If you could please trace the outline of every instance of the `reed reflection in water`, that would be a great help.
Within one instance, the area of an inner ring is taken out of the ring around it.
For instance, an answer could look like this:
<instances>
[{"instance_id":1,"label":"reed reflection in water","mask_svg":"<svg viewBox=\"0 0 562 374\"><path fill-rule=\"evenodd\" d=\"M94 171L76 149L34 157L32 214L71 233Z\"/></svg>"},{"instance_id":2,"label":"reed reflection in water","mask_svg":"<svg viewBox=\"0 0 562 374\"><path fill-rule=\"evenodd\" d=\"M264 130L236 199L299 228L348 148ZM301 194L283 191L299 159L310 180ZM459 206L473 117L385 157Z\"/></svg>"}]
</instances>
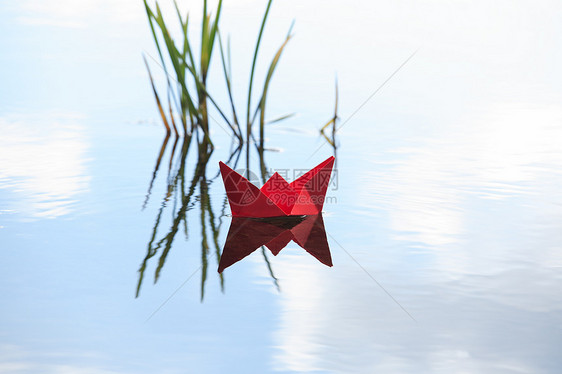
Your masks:
<instances>
[{"instance_id":1,"label":"reed reflection in water","mask_svg":"<svg viewBox=\"0 0 562 374\"><path fill-rule=\"evenodd\" d=\"M202 258L201 273L201 300L204 296L204 287L207 276L208 256L211 249L220 257L218 239L220 223L213 211L208 189L210 181L214 180L218 175L209 180L207 176L207 167L213 148L205 136L199 137L197 132L183 138L180 151L175 159L179 138L175 137L168 163L166 190L156 217L147 247L147 253L139 270L139 278L135 295L139 296L146 269L150 259L159 254L158 261L154 276L154 284L158 281L167 258L172 248L174 240L181 230L185 238L189 239L189 227L187 219L187 211L199 208L200 213ZM160 150L143 207L147 205L152 193L152 189L162 162L170 138L169 134L164 140ZM162 229L162 218L164 213L169 210L173 211L172 223L166 234L159 238L158 232ZM197 159L192 175L188 174L187 156L194 142L197 149ZM232 153L232 157L241 152L239 147ZM220 274L221 288L224 283ZM222 216L227 205L223 205Z\"/></svg>"}]
</instances>

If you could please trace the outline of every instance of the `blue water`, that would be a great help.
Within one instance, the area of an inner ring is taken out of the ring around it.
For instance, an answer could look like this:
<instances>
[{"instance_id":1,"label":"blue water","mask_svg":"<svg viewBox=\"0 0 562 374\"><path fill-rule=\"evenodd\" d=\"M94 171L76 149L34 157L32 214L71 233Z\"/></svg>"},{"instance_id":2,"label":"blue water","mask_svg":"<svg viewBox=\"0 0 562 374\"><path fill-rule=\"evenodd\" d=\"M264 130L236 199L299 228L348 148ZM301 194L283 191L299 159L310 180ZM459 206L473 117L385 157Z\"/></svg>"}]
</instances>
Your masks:
<instances>
[{"instance_id":1,"label":"blue water","mask_svg":"<svg viewBox=\"0 0 562 374\"><path fill-rule=\"evenodd\" d=\"M336 168L322 216L334 266L327 267L293 242L275 256L259 249L219 274L217 250L223 250L231 218L217 164L230 156L231 140L222 123L210 123L215 148L206 167L205 180L195 185L185 216L165 257L163 245L148 259L138 294L139 276L160 211L155 243L167 235L182 205L180 188L167 189L182 163L180 138L170 164L174 139L169 140L147 200L148 192L164 137L140 53L155 54L141 4L135 0L52 7L31 1L0 5L5 20L1 23L0 100L0 373L261 373L265 372L370 373L559 373L562 365L558 349L562 343L562 234L562 142L561 75L553 61L560 57L560 7L556 4L451 4L441 1L429 4L359 3L354 9L335 4L285 2L274 5L263 52L262 73L293 17L297 19L296 36L280 63L268 105L271 118L296 111L298 116L266 128L266 170L285 170L289 175L312 168L335 152L317 132L333 111L333 72L339 72L341 130L337 133ZM263 3L245 2L225 7L224 30L232 32L237 102L244 104L249 48ZM185 191L189 189L197 159L193 144L185 160ZM366 100L415 49L417 53L371 100ZM249 168L260 176L258 154L252 151ZM219 70L211 84L220 92L222 83ZM246 168L244 152L237 167Z\"/></svg>"}]
</instances>

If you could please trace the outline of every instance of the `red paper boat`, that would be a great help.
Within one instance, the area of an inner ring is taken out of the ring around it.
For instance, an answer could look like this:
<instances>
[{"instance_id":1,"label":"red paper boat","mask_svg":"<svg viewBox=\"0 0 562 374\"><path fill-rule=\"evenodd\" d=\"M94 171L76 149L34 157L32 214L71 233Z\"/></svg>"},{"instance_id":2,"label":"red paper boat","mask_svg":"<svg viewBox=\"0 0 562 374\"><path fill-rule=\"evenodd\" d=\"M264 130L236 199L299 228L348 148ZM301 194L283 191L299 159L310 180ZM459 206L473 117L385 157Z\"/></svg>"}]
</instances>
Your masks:
<instances>
[{"instance_id":1,"label":"red paper boat","mask_svg":"<svg viewBox=\"0 0 562 374\"><path fill-rule=\"evenodd\" d=\"M276 172L271 177L260 189L245 178L222 162L219 163L222 176L233 217L254 217L258 218L303 215L312 215L321 213L335 158L332 156L294 181L290 184L280 175Z\"/></svg>"},{"instance_id":2,"label":"red paper boat","mask_svg":"<svg viewBox=\"0 0 562 374\"><path fill-rule=\"evenodd\" d=\"M318 214L304 217L256 219L252 218L234 217L231 224L220 260L218 270L219 274L228 267L241 260L262 246L266 246L275 256L292 240L325 265L332 266L332 260L326 236L322 215Z\"/></svg>"}]
</instances>

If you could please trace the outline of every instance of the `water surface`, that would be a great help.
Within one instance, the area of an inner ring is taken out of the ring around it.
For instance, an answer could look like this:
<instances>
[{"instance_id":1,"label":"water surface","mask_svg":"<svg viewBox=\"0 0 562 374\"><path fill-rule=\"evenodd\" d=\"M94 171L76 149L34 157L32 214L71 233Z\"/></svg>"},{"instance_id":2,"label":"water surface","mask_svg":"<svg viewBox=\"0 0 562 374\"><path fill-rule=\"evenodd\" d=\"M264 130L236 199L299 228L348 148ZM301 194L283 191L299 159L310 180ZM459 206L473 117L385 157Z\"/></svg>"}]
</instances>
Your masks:
<instances>
[{"instance_id":1,"label":"water surface","mask_svg":"<svg viewBox=\"0 0 562 374\"><path fill-rule=\"evenodd\" d=\"M0 161L0 371L8 373L202 373L247 372L390 373L558 373L562 365L558 349L562 343L562 233L562 142L561 76L555 63L560 56L559 6L514 2L505 7L481 3L451 5L447 2L405 6L380 2L359 4L356 8L290 2L274 5L270 35L263 52L273 51L293 16L297 18L296 38L282 61L270 105L271 117L297 111L299 116L267 129L267 146L278 151L264 154L266 171L286 171L289 180L335 153L317 131L332 114L334 70L339 72L342 126L337 139L337 168L322 215L333 266L327 266L292 242L276 256L261 248L218 274L219 259L232 220L218 171L218 162L228 160L233 149L230 137L216 122L211 125L216 149L200 158L195 143L164 141L140 52L154 53L141 3L122 1L113 8L91 7L91 18L69 3L64 12L29 1L2 7L10 17L1 27L0 45L8 52L1 57ZM243 38L256 32L249 19L262 5L245 2L225 10L224 28L239 31L236 77L242 103L247 61ZM357 112L353 114L388 76L417 48L419 52L388 84ZM252 152L249 168L261 180L260 156ZM352 24L364 30L351 44ZM235 166L246 169L244 153ZM336 15L341 27L330 27Z\"/></svg>"}]
</instances>

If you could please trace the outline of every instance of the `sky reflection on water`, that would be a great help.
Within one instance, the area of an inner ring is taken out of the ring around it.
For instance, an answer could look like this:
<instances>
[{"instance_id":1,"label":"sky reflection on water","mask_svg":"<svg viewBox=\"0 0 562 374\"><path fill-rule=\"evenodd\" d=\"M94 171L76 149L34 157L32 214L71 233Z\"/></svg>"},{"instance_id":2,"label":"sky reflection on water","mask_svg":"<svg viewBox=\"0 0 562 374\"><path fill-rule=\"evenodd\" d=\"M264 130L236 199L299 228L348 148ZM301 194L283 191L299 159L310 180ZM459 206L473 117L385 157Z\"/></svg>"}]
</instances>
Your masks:
<instances>
[{"instance_id":1,"label":"sky reflection on water","mask_svg":"<svg viewBox=\"0 0 562 374\"><path fill-rule=\"evenodd\" d=\"M89 145L85 136L79 117L45 114L32 116L24 115L0 118L2 133L0 140L0 188L6 191L9 199L0 199L2 209L18 214L26 219L54 218L65 215L72 211L75 204L80 195L88 192L90 178L87 172L87 160L85 156Z\"/></svg>"},{"instance_id":2,"label":"sky reflection on water","mask_svg":"<svg viewBox=\"0 0 562 374\"><path fill-rule=\"evenodd\" d=\"M561 6L556 3L497 2L360 2L355 6L293 1L275 2L263 52L271 52L293 17L297 19L295 34L274 81L270 112L272 119L295 110L300 116L267 129L267 146L283 151L265 153L267 169L309 169L334 152L317 131L333 113L333 71L339 71L341 116L344 121L411 52L420 48L414 59L340 130L337 160L338 182L329 192L323 215L333 267L325 266L293 242L266 262L259 249L225 271L223 281L216 273L218 262L207 226L209 253L202 257L201 196L207 196L216 222L221 222L216 241L222 250L232 218L222 213L226 197L218 173L218 161L230 157L230 141L216 124L212 129L217 147L208 161L205 178L199 179L186 213L189 236L181 232L171 245L157 282L153 281L159 260L149 261L141 294L135 299L139 274L159 211L169 191L168 167L173 143L171 139L143 211L163 136L142 62L141 51L154 52L141 2L125 1L53 6L48 2L28 1L0 5L6 19L0 26L0 46L7 51L0 59L0 213L0 371L8 373L147 373L220 372L433 373L559 373L562 363L558 350L562 343L562 230L562 185L561 34ZM223 29L237 31L233 36L235 91L244 92L246 46L263 5L248 1L229 3ZM182 201L169 199L158 238L166 236ZM198 154L188 154L185 180L191 182ZM254 153L249 166L259 176L260 160ZM208 262L208 277L202 282L202 261Z\"/></svg>"}]
</instances>

